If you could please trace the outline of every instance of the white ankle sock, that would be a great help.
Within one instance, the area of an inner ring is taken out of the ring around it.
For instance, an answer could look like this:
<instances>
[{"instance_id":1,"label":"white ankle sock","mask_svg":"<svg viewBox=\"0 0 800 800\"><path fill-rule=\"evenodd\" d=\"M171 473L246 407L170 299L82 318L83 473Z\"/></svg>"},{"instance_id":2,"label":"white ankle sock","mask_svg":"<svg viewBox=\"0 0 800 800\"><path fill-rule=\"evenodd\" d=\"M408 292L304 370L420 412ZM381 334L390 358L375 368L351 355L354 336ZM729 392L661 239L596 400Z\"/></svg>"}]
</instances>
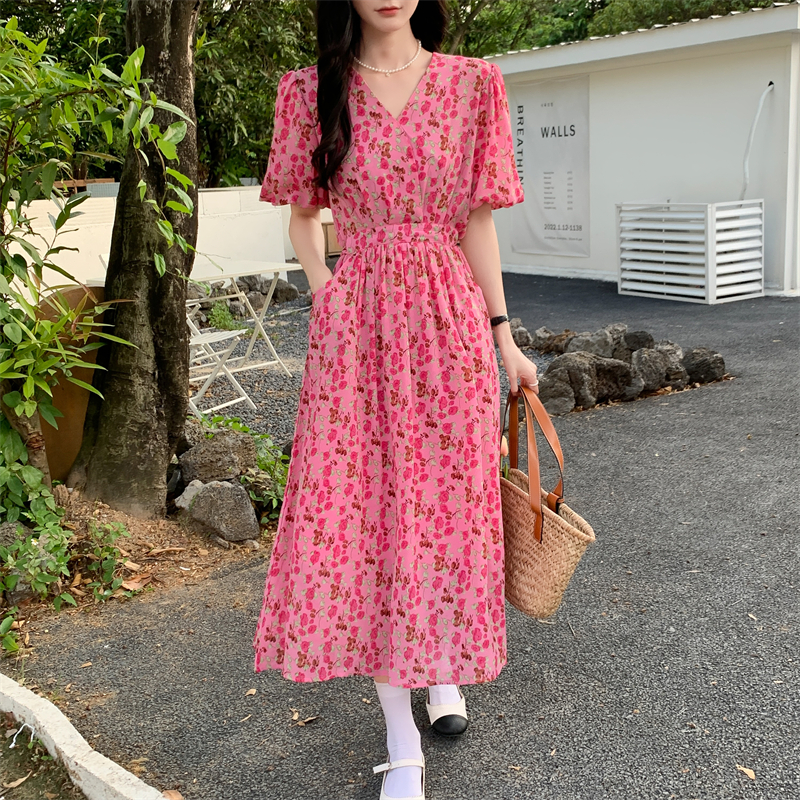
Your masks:
<instances>
[{"instance_id":1,"label":"white ankle sock","mask_svg":"<svg viewBox=\"0 0 800 800\"><path fill-rule=\"evenodd\" d=\"M422 759L420 736L412 715L409 689L376 682L376 690L385 716L387 728L387 745L390 761L406 758ZM385 791L390 797L403 798L418 797L422 792L422 767L408 766L391 770L386 774Z\"/></svg>"},{"instance_id":2,"label":"white ankle sock","mask_svg":"<svg viewBox=\"0 0 800 800\"><path fill-rule=\"evenodd\" d=\"M457 704L460 700L460 695L458 685L438 685L429 687L429 691L430 697L428 702L432 705L448 705Z\"/></svg>"}]
</instances>

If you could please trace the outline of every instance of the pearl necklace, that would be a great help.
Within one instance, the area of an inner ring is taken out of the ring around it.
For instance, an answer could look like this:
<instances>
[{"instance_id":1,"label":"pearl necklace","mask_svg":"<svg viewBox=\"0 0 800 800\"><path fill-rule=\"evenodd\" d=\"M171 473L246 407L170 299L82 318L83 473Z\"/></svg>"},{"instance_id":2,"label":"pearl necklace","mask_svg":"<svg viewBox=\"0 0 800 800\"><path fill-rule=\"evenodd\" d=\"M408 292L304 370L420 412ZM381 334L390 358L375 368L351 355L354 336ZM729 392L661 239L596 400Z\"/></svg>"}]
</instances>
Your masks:
<instances>
[{"instance_id":1,"label":"pearl necklace","mask_svg":"<svg viewBox=\"0 0 800 800\"><path fill-rule=\"evenodd\" d=\"M394 69L386 70L373 67L363 62L354 56L354 60L363 67L383 74L387 77L391 74L404 70L412 64L416 59L421 51L421 40L417 39L418 46L417 51L413 58L409 62L402 66Z\"/></svg>"}]
</instances>

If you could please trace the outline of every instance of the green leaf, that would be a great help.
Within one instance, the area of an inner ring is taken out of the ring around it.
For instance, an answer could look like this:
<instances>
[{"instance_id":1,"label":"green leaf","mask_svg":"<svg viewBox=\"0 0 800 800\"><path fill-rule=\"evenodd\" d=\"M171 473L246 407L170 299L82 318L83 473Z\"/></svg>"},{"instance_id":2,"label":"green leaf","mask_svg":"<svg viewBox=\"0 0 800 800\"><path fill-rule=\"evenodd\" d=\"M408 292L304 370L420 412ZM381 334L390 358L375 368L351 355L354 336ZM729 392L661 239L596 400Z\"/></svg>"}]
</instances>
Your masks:
<instances>
[{"instance_id":1,"label":"green leaf","mask_svg":"<svg viewBox=\"0 0 800 800\"><path fill-rule=\"evenodd\" d=\"M147 105L143 110L140 115L140 127L143 131L149 124L153 116L154 111L152 106Z\"/></svg>"},{"instance_id":2,"label":"green leaf","mask_svg":"<svg viewBox=\"0 0 800 800\"><path fill-rule=\"evenodd\" d=\"M13 342L17 344L21 343L22 339L22 332L19 325L15 323L6 323L3 327L4 334Z\"/></svg>"},{"instance_id":3,"label":"green leaf","mask_svg":"<svg viewBox=\"0 0 800 800\"><path fill-rule=\"evenodd\" d=\"M0 622L0 636L5 636L11 629L14 620L12 616L8 616Z\"/></svg>"},{"instance_id":4,"label":"green leaf","mask_svg":"<svg viewBox=\"0 0 800 800\"><path fill-rule=\"evenodd\" d=\"M177 145L179 143L184 139L187 131L187 126L185 122L180 121L170 124L169 126L163 135L163 140L171 142Z\"/></svg>"},{"instance_id":5,"label":"green leaf","mask_svg":"<svg viewBox=\"0 0 800 800\"><path fill-rule=\"evenodd\" d=\"M135 102L131 101L125 114L123 121L123 136L127 138L138 115L138 106Z\"/></svg>"},{"instance_id":6,"label":"green leaf","mask_svg":"<svg viewBox=\"0 0 800 800\"><path fill-rule=\"evenodd\" d=\"M147 190L147 184L142 178L137 185L140 195L140 201L143 201Z\"/></svg>"},{"instance_id":7,"label":"green leaf","mask_svg":"<svg viewBox=\"0 0 800 800\"><path fill-rule=\"evenodd\" d=\"M194 205L192 200L188 194L181 188L175 185L176 184L169 183L168 186L170 188L176 193L184 205L190 209L190 213L194 209Z\"/></svg>"},{"instance_id":8,"label":"green leaf","mask_svg":"<svg viewBox=\"0 0 800 800\"><path fill-rule=\"evenodd\" d=\"M43 478L41 471L30 465L25 465L20 471L22 478L27 486L31 489L36 489L41 485Z\"/></svg>"},{"instance_id":9,"label":"green leaf","mask_svg":"<svg viewBox=\"0 0 800 800\"><path fill-rule=\"evenodd\" d=\"M56 430L58 430L58 426L54 412L58 412L53 406L49 406L44 404L40 404L38 410L41 417ZM64 416L59 411L58 416Z\"/></svg>"},{"instance_id":10,"label":"green leaf","mask_svg":"<svg viewBox=\"0 0 800 800\"><path fill-rule=\"evenodd\" d=\"M156 253L154 256L154 260L157 272L162 278L166 272L166 265L165 260L163 255Z\"/></svg>"},{"instance_id":11,"label":"green leaf","mask_svg":"<svg viewBox=\"0 0 800 800\"><path fill-rule=\"evenodd\" d=\"M165 203L167 207L176 211L187 214L191 214L192 210L184 205L175 201L170 200Z\"/></svg>"},{"instance_id":12,"label":"green leaf","mask_svg":"<svg viewBox=\"0 0 800 800\"><path fill-rule=\"evenodd\" d=\"M194 185L193 181L186 176L170 167L166 167L166 173L180 182L185 190L189 187Z\"/></svg>"},{"instance_id":13,"label":"green leaf","mask_svg":"<svg viewBox=\"0 0 800 800\"><path fill-rule=\"evenodd\" d=\"M191 122L191 120L182 109L174 105L160 99L156 99L153 104L158 108L171 111L188 122Z\"/></svg>"},{"instance_id":14,"label":"green leaf","mask_svg":"<svg viewBox=\"0 0 800 800\"><path fill-rule=\"evenodd\" d=\"M168 160L177 160L177 150L175 144L162 138L157 141L157 146Z\"/></svg>"},{"instance_id":15,"label":"green leaf","mask_svg":"<svg viewBox=\"0 0 800 800\"><path fill-rule=\"evenodd\" d=\"M5 650L9 653L14 653L19 650L19 646L13 633L8 633L2 640L2 645Z\"/></svg>"},{"instance_id":16,"label":"green leaf","mask_svg":"<svg viewBox=\"0 0 800 800\"><path fill-rule=\"evenodd\" d=\"M102 398L103 396L94 386L74 377L69 376L67 379L68 381L89 391L101 397Z\"/></svg>"},{"instance_id":17,"label":"green leaf","mask_svg":"<svg viewBox=\"0 0 800 800\"><path fill-rule=\"evenodd\" d=\"M110 121L106 121L101 124L102 129L105 134L108 144L113 144L113 129L112 125Z\"/></svg>"},{"instance_id":18,"label":"green leaf","mask_svg":"<svg viewBox=\"0 0 800 800\"><path fill-rule=\"evenodd\" d=\"M52 192L53 184L58 168L58 161L54 160L50 160L41 171L41 187L44 198L49 198Z\"/></svg>"},{"instance_id":19,"label":"green leaf","mask_svg":"<svg viewBox=\"0 0 800 800\"><path fill-rule=\"evenodd\" d=\"M115 119L119 116L120 112L118 108L112 106L108 106L99 114L97 116L95 120L96 124L101 124Z\"/></svg>"},{"instance_id":20,"label":"green leaf","mask_svg":"<svg viewBox=\"0 0 800 800\"><path fill-rule=\"evenodd\" d=\"M17 391L13 391L8 393L3 396L3 402L11 408L14 408L22 402L21 394ZM14 359L11 359L3 364L7 364ZM4 365L0 365L0 372L1 370Z\"/></svg>"}]
</instances>

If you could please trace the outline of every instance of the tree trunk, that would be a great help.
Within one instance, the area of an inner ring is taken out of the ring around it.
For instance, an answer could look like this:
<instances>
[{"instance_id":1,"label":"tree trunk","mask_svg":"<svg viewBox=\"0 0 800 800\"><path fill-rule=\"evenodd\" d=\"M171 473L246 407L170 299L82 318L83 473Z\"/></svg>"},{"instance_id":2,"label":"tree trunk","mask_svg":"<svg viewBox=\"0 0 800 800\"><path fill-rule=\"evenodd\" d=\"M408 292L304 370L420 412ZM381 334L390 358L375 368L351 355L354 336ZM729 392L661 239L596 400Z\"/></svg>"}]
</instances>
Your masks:
<instances>
[{"instance_id":1,"label":"tree trunk","mask_svg":"<svg viewBox=\"0 0 800 800\"><path fill-rule=\"evenodd\" d=\"M95 372L95 381L105 400L92 396L87 413L82 448L67 482L87 495L133 515L148 518L164 515L166 499L166 472L184 426L188 405L188 331L185 314L187 280L193 261L193 252L185 255L176 245L168 250L155 224L155 212L139 200L138 181L145 179L148 196L161 199L166 181L159 156L151 146L147 153L150 164L147 168L129 147L121 176L104 297L118 301L109 312L115 333L136 347L108 343L98 353L98 362L108 370ZM130 52L143 44L146 50L141 76L152 79L152 89L158 98L178 106L195 121L193 42L200 0L129 0L127 15L127 45ZM196 127L190 124L186 137L178 146L179 170L196 183L197 163ZM169 210L165 211L176 232L194 246L197 233L197 212L190 216ZM176 117L169 112L157 111L153 120L164 130ZM153 263L156 251L164 255L168 272L160 278ZM196 206L196 188L189 191Z\"/></svg>"}]
</instances>

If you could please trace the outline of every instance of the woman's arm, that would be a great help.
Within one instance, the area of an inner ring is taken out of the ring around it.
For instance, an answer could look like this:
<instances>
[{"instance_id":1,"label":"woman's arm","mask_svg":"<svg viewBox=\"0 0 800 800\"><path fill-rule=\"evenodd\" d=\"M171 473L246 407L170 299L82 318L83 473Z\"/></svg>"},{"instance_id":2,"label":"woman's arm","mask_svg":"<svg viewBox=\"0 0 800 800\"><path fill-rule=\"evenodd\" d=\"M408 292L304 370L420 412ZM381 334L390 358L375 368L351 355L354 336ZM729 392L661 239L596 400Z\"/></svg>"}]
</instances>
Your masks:
<instances>
[{"instance_id":1,"label":"woman's arm","mask_svg":"<svg viewBox=\"0 0 800 800\"><path fill-rule=\"evenodd\" d=\"M460 244L476 282L482 291L490 317L505 315L507 311L503 288L498 241L490 203L484 203L470 213L466 230ZM505 322L493 329L512 391L516 393L520 381L538 392L537 366L524 355L513 341L509 323Z\"/></svg>"},{"instance_id":2,"label":"woman's arm","mask_svg":"<svg viewBox=\"0 0 800 800\"><path fill-rule=\"evenodd\" d=\"M326 284L332 278L332 271L326 266L324 235L321 223L319 207L305 207L292 205L289 226L289 236L300 263L307 277L312 295Z\"/></svg>"}]
</instances>

